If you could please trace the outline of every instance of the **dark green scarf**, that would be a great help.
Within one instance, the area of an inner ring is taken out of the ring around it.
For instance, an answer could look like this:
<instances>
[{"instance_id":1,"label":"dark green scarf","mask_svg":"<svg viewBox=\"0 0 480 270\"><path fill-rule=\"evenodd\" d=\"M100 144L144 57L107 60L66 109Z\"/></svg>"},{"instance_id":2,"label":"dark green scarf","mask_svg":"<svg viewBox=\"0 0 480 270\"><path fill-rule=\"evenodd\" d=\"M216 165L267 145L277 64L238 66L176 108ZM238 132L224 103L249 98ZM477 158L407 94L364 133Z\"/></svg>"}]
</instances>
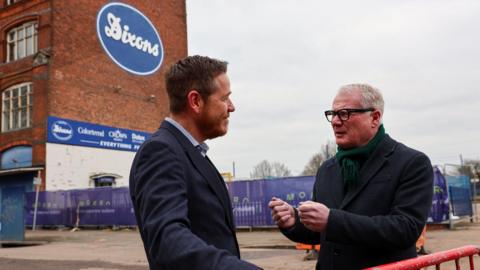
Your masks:
<instances>
[{"instance_id":1,"label":"dark green scarf","mask_svg":"<svg viewBox=\"0 0 480 270\"><path fill-rule=\"evenodd\" d=\"M341 166L341 170L345 185L349 187L355 186L357 183L359 171L361 166L368 158L385 135L385 130L382 123L376 135L365 145L361 147L346 150L338 146L338 151L336 155L336 158Z\"/></svg>"}]
</instances>

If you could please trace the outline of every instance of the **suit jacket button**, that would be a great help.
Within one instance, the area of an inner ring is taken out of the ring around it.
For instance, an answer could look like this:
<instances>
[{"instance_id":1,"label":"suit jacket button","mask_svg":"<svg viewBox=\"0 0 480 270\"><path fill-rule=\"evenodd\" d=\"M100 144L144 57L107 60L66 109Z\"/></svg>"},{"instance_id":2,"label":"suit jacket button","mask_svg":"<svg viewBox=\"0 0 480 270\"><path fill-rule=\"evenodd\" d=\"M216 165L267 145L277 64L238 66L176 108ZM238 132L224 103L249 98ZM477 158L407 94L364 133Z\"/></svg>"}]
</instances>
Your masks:
<instances>
[{"instance_id":1,"label":"suit jacket button","mask_svg":"<svg viewBox=\"0 0 480 270\"><path fill-rule=\"evenodd\" d=\"M339 249L335 248L334 250L333 248L333 255L335 256L339 256L341 253L341 249Z\"/></svg>"}]
</instances>

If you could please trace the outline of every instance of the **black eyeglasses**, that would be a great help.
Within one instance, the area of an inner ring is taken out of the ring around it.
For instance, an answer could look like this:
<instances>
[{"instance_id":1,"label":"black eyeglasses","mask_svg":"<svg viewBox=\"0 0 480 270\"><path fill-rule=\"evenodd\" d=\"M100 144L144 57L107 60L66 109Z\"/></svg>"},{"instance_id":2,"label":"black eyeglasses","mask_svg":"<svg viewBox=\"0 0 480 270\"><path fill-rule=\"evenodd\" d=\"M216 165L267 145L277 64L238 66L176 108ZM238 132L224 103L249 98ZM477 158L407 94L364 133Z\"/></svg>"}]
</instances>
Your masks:
<instances>
[{"instance_id":1,"label":"black eyeglasses","mask_svg":"<svg viewBox=\"0 0 480 270\"><path fill-rule=\"evenodd\" d=\"M347 109L341 109L336 111L332 110L328 110L324 112L326 118L328 122L332 122L333 118L336 116L337 116L343 121L347 121L350 117L351 113L362 113L376 110L374 108L360 109L351 109L345 108Z\"/></svg>"}]
</instances>

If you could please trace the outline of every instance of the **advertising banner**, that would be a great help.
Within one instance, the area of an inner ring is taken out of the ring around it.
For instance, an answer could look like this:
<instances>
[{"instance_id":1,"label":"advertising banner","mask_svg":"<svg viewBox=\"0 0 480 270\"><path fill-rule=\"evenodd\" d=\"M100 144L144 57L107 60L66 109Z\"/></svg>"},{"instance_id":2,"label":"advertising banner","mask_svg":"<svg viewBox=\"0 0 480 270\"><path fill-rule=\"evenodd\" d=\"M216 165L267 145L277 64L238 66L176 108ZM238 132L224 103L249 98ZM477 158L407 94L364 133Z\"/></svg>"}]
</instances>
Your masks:
<instances>
[{"instance_id":1,"label":"advertising banner","mask_svg":"<svg viewBox=\"0 0 480 270\"><path fill-rule=\"evenodd\" d=\"M50 116L48 118L47 141L53 143L74 145L110 149L114 150L137 151L142 143L151 136L151 134L144 132L99 125Z\"/></svg>"},{"instance_id":2,"label":"advertising banner","mask_svg":"<svg viewBox=\"0 0 480 270\"><path fill-rule=\"evenodd\" d=\"M303 176L301 177L292 177L273 179L269 179L242 181L235 181L227 183L230 194L237 226L270 226L274 225L271 216L270 210L268 207L268 203L272 197L277 197L295 206L300 202L312 199L312 190L315 178L312 176Z\"/></svg>"},{"instance_id":3,"label":"advertising banner","mask_svg":"<svg viewBox=\"0 0 480 270\"><path fill-rule=\"evenodd\" d=\"M37 213L37 225L92 226L110 226L114 225L131 226L136 225L133 209L129 193L128 188L100 188L79 190L59 191L47 191L39 193L39 197ZM29 192L26 196L26 224L30 226L33 222L33 218L35 203L35 192Z\"/></svg>"},{"instance_id":4,"label":"advertising banner","mask_svg":"<svg viewBox=\"0 0 480 270\"><path fill-rule=\"evenodd\" d=\"M109 226L113 225L124 226L132 226L136 225L133 208L127 187L115 188L99 188L78 190L39 192L39 204L37 214L37 225L58 225L73 226L77 224L81 226ZM228 182L227 184L231 199L236 225L240 227L245 226L251 227L274 226L268 203L272 197L277 197L297 207L300 201L312 200L312 191L315 180L315 176L306 176L304 177L291 177L285 178ZM449 201L446 183L440 171L435 168L434 196L428 222L441 222L448 219ZM471 206L462 200L455 202L459 198L463 198L470 193L452 188L454 214L463 214L471 211ZM26 224L31 225L33 220L35 192L28 192L26 198Z\"/></svg>"}]
</instances>

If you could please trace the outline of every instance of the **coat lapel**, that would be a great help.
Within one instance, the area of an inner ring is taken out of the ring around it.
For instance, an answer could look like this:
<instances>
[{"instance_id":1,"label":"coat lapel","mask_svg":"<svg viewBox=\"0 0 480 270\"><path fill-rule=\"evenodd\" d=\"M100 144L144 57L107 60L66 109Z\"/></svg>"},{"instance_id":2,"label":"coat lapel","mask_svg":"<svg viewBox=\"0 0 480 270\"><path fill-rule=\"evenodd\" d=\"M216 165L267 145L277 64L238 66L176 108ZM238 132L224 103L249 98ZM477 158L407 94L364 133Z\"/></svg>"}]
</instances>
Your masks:
<instances>
[{"instance_id":1,"label":"coat lapel","mask_svg":"<svg viewBox=\"0 0 480 270\"><path fill-rule=\"evenodd\" d=\"M221 176L213 164L207 157L203 157L199 150L195 148L189 140L175 127L170 123L165 121L161 124L161 128L165 128L169 130L178 140L186 152L193 165L194 165L206 181L213 191L217 198L218 198L224 209L230 226L233 230L235 228L234 226L232 214L232 208L229 197L227 188Z\"/></svg>"},{"instance_id":2,"label":"coat lapel","mask_svg":"<svg viewBox=\"0 0 480 270\"><path fill-rule=\"evenodd\" d=\"M347 192L343 201L341 205L340 209L344 209L366 186L370 181L379 171L388 159L388 156L392 153L395 146L396 142L387 135L386 134L384 140L378 145L377 149L373 152L371 156L365 163L359 173L359 180L357 188L351 192Z\"/></svg>"},{"instance_id":3,"label":"coat lapel","mask_svg":"<svg viewBox=\"0 0 480 270\"><path fill-rule=\"evenodd\" d=\"M214 166L208 158L209 157L203 157L197 149L191 147L191 149L188 149L187 153L191 160L194 165L202 175L212 189L224 208L228 221L233 230L234 229L232 214L232 208L229 197L227 189L222 177Z\"/></svg>"}]
</instances>

